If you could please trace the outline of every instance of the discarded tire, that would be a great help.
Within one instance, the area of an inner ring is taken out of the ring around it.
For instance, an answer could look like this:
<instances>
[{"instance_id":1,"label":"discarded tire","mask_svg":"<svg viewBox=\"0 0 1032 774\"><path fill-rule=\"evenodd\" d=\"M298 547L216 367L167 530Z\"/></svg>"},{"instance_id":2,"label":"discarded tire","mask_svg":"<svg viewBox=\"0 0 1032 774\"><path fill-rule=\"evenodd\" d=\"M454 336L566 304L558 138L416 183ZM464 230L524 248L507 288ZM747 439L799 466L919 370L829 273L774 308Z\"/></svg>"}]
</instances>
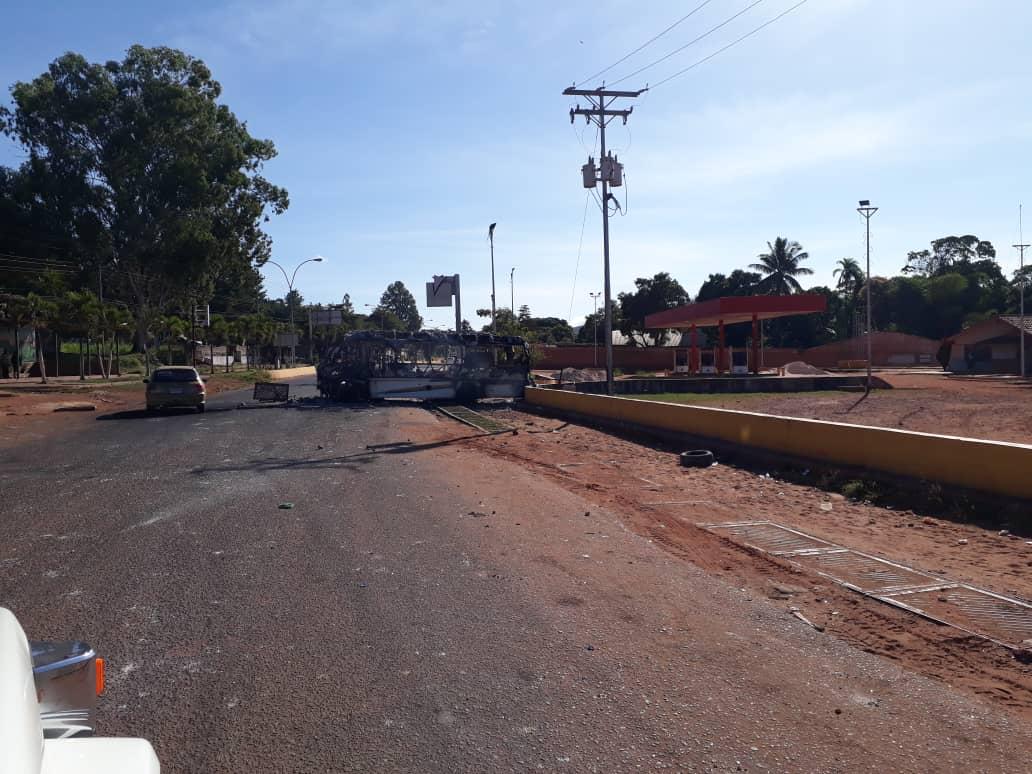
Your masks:
<instances>
[{"instance_id":1,"label":"discarded tire","mask_svg":"<svg viewBox=\"0 0 1032 774\"><path fill-rule=\"evenodd\" d=\"M715 461L713 453L707 450L691 450L682 453L680 456L680 464L685 467L707 467L712 465Z\"/></svg>"}]
</instances>

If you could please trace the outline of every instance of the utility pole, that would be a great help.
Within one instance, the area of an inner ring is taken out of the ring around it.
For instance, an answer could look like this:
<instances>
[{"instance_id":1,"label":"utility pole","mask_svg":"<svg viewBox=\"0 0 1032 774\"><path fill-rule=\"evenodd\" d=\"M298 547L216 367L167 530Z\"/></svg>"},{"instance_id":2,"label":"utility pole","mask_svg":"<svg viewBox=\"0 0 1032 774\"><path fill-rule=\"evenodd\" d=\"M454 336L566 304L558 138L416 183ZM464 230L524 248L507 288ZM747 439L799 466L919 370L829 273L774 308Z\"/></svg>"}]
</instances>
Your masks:
<instances>
[{"instance_id":1,"label":"utility pole","mask_svg":"<svg viewBox=\"0 0 1032 774\"><path fill-rule=\"evenodd\" d=\"M489 227L490 255L491 255L491 280L492 284L491 301L492 334L496 334L496 299L495 276L494 254L493 247L493 234L497 223L492 223Z\"/></svg>"},{"instance_id":2,"label":"utility pole","mask_svg":"<svg viewBox=\"0 0 1032 774\"><path fill-rule=\"evenodd\" d=\"M592 90L569 87L562 92L566 96L582 96L588 99L590 107L582 108L578 105L570 110L570 119L572 124L576 116L584 116L586 122L593 123L599 128L601 143L600 158L602 194L604 279L604 296L606 352L607 394L612 395L614 390L612 335L612 306L610 272L609 219L609 187L622 185L622 168L615 159L607 156L606 147L606 127L613 118L620 117L625 125L633 109L617 110L610 108L620 98L638 98L646 89L634 91L607 90L602 87ZM593 160L589 158L589 163L582 168L584 187L595 188L595 174Z\"/></svg>"},{"instance_id":3,"label":"utility pole","mask_svg":"<svg viewBox=\"0 0 1032 774\"><path fill-rule=\"evenodd\" d=\"M1026 331L1025 326L1024 297L1025 295L1024 252L1030 245L1023 242L1022 213L1022 205L1019 204L1019 243L1012 246L1019 250L1019 279L1018 283L1019 291L1019 313L1020 329L1019 333L1020 353L1020 377L1026 377L1025 342Z\"/></svg>"},{"instance_id":4,"label":"utility pole","mask_svg":"<svg viewBox=\"0 0 1032 774\"><path fill-rule=\"evenodd\" d=\"M589 294L593 300L593 316L594 336L593 334L594 345L593 349L594 355L593 359L594 365L597 369L598 363L598 335L597 301L601 293L599 292L589 292Z\"/></svg>"},{"instance_id":5,"label":"utility pole","mask_svg":"<svg viewBox=\"0 0 1032 774\"><path fill-rule=\"evenodd\" d=\"M871 293L870 244L870 218L878 211L878 207L872 207L869 200L860 200L857 210L865 219L866 223L866 296L867 354L867 372L864 398L870 394L872 378L872 316Z\"/></svg>"},{"instance_id":6,"label":"utility pole","mask_svg":"<svg viewBox=\"0 0 1032 774\"><path fill-rule=\"evenodd\" d=\"M512 267L510 274L511 308L511 312L515 321L516 315L516 310L514 302L514 273L516 267Z\"/></svg>"}]
</instances>

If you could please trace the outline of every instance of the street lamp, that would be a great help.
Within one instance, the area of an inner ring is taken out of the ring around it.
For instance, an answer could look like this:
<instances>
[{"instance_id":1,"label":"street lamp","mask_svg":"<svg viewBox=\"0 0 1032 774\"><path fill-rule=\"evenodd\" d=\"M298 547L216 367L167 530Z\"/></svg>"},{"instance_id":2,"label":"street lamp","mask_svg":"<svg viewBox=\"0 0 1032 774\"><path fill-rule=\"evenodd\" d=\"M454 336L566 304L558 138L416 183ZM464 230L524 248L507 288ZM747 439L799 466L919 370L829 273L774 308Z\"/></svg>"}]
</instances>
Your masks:
<instances>
[{"instance_id":1,"label":"street lamp","mask_svg":"<svg viewBox=\"0 0 1032 774\"><path fill-rule=\"evenodd\" d=\"M592 297L594 306L593 316L594 332L594 359L593 357L594 366L597 367L598 346L597 335L598 329L597 306L597 299L601 296L601 292L589 292L589 295Z\"/></svg>"},{"instance_id":2,"label":"street lamp","mask_svg":"<svg viewBox=\"0 0 1032 774\"><path fill-rule=\"evenodd\" d=\"M294 325L293 299L294 283L298 270L307 263L312 262L321 262L325 259L322 256L318 255L299 263L294 269L289 278L286 271L280 264L272 260L267 260L266 263L271 264L279 268L283 275L288 287L288 301L291 338L291 366L295 366L296 344L296 331Z\"/></svg>"},{"instance_id":3,"label":"street lamp","mask_svg":"<svg viewBox=\"0 0 1032 774\"><path fill-rule=\"evenodd\" d=\"M870 200L860 200L857 210L865 219L866 223L866 288L867 362L867 374L864 398L869 395L871 388L872 374L872 327L870 249L870 219L879 209L870 205Z\"/></svg>"}]
</instances>

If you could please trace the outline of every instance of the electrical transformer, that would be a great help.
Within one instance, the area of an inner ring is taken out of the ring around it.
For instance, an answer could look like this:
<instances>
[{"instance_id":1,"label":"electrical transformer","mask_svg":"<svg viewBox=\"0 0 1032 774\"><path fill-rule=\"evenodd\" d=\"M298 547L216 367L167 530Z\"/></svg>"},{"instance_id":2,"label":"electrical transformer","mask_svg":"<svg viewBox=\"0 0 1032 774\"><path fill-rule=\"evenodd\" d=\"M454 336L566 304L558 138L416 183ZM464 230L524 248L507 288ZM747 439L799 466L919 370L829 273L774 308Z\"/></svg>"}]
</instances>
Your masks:
<instances>
[{"instance_id":1,"label":"electrical transformer","mask_svg":"<svg viewBox=\"0 0 1032 774\"><path fill-rule=\"evenodd\" d=\"M588 163L582 166L583 186L584 188L589 189L595 188L597 183L596 178L596 166L593 158L589 156Z\"/></svg>"},{"instance_id":2,"label":"electrical transformer","mask_svg":"<svg viewBox=\"0 0 1032 774\"><path fill-rule=\"evenodd\" d=\"M619 162L615 156L610 155L602 159L601 169L602 177L613 187L618 187L622 186L623 170L623 164Z\"/></svg>"}]
</instances>

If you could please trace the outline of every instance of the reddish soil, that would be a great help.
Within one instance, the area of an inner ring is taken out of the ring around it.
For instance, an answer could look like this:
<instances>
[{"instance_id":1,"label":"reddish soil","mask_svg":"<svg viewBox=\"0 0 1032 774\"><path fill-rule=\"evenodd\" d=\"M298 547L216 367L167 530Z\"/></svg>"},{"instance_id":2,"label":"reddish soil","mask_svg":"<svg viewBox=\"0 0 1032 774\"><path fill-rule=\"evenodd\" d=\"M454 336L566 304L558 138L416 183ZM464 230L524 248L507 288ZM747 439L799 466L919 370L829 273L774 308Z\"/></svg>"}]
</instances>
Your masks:
<instances>
[{"instance_id":1,"label":"reddish soil","mask_svg":"<svg viewBox=\"0 0 1032 774\"><path fill-rule=\"evenodd\" d=\"M42 385L33 380L25 385L0 385L0 447L28 440L38 439L54 433L80 427L95 420L96 415L122 411L135 411L144 409L144 385L140 382L104 384L97 383L80 386L76 383ZM218 374L210 376L206 387L209 395L248 386L240 380ZM54 411L59 404L84 404L93 404L93 411Z\"/></svg>"},{"instance_id":2,"label":"reddish soil","mask_svg":"<svg viewBox=\"0 0 1032 774\"><path fill-rule=\"evenodd\" d=\"M757 393L724 396L706 395L694 402L689 394L677 402L694 403L701 406L728 408L797 417L1022 443L1032 443L1032 383L1013 380L968 379L932 374L880 374L895 389L874 391L868 399L858 403L859 394L850 392L791 393L787 394Z\"/></svg>"},{"instance_id":3,"label":"reddish soil","mask_svg":"<svg viewBox=\"0 0 1032 774\"><path fill-rule=\"evenodd\" d=\"M519 463L620 516L627 528L660 544L665 550L737 586L768 596L789 614L794 607L828 635L891 659L910 670L939 679L1032 720L1032 666L1020 662L1008 649L865 597L790 562L748 549L696 526L700 523L767 519L850 548L865 551L922 570L1028 600L1032 598L1032 544L1029 537L1013 537L908 511L904 512L848 500L813 487L780 481L725 463L705 469L683 469L672 451L619 438L610 434L521 411L508 409L491 412L491 416L515 426L517 434L486 436L463 442L466 448ZM436 431L442 439L469 436L471 428L444 420Z\"/></svg>"}]
</instances>

